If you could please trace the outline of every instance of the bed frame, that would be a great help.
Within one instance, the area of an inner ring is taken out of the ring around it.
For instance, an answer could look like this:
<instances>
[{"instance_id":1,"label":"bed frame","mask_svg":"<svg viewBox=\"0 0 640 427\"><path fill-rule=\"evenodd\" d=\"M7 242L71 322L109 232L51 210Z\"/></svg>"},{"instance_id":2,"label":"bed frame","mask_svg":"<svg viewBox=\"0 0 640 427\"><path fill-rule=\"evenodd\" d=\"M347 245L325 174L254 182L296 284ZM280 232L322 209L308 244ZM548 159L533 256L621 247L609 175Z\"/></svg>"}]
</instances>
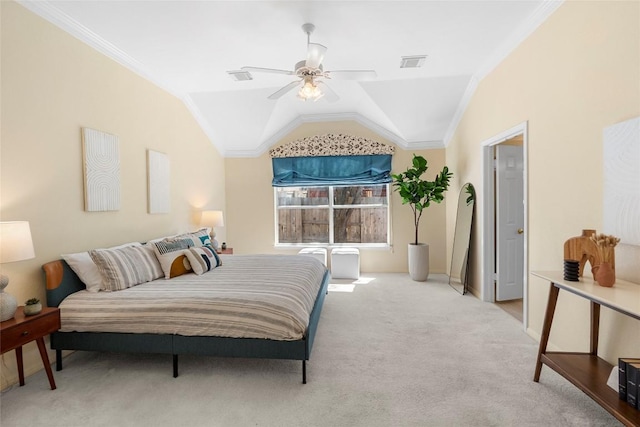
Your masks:
<instances>
[{"instance_id":1,"label":"bed frame","mask_svg":"<svg viewBox=\"0 0 640 427\"><path fill-rule=\"evenodd\" d=\"M328 287L329 273L325 272L322 285L319 291L309 319L309 325L303 338L295 341L283 341L264 339L219 337L215 336L186 336L167 334L101 333L79 332L55 332L51 334L51 348L56 351L56 371L62 370L62 350L104 351L109 352L169 354L173 356L173 377L178 377L178 354L188 354L227 357L283 359L302 361L302 383L306 385L306 361L309 360L322 308ZM56 260L43 265L46 283L47 303L48 307L56 307L70 294L85 289L85 285L64 260Z\"/></svg>"}]
</instances>

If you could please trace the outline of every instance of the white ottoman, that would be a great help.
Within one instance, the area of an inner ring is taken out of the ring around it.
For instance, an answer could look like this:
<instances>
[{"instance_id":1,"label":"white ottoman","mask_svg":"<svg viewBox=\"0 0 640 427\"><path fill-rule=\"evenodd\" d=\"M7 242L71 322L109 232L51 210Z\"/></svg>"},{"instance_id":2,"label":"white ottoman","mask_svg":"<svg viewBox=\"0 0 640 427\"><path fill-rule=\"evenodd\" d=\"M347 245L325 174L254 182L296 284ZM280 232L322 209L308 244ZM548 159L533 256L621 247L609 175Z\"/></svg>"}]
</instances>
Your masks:
<instances>
[{"instance_id":1,"label":"white ottoman","mask_svg":"<svg viewBox=\"0 0 640 427\"><path fill-rule=\"evenodd\" d=\"M334 248L331 253L331 276L335 279L358 279L360 274L360 269L359 250L356 248Z\"/></svg>"},{"instance_id":2,"label":"white ottoman","mask_svg":"<svg viewBox=\"0 0 640 427\"><path fill-rule=\"evenodd\" d=\"M323 248L305 248L301 250L300 250L298 254L303 255L312 256L320 261L326 266L327 264L327 250Z\"/></svg>"}]
</instances>

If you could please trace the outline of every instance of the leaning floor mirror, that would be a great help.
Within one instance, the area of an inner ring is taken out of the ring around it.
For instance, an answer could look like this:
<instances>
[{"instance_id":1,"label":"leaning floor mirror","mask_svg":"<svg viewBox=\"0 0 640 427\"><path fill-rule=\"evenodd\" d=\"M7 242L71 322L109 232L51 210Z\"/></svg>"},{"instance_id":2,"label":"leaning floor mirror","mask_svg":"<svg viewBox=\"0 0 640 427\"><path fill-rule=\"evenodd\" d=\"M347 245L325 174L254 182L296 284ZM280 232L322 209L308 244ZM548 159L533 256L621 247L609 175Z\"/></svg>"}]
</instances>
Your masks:
<instances>
[{"instance_id":1,"label":"leaning floor mirror","mask_svg":"<svg viewBox=\"0 0 640 427\"><path fill-rule=\"evenodd\" d=\"M472 184L466 182L461 189L457 206L457 212L453 246L449 279L449 284L460 293L464 295L468 289L469 253L475 201L475 190Z\"/></svg>"}]
</instances>

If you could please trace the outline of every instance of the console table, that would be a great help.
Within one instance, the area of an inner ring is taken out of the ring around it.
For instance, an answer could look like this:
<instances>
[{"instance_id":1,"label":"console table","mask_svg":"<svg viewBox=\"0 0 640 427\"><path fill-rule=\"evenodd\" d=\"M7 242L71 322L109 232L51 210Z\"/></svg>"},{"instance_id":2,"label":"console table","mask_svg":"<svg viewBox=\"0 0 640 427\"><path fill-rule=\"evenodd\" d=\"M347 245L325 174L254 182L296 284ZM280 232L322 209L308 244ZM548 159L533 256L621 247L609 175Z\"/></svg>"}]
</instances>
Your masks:
<instances>
[{"instance_id":1,"label":"console table","mask_svg":"<svg viewBox=\"0 0 640 427\"><path fill-rule=\"evenodd\" d=\"M550 282L550 289L533 381L538 383L543 363L564 377L594 400L624 424L628 426L640 426L640 411L633 408L623 400L619 399L617 390L613 390L606 383L613 366L597 356L600 312L600 307L604 306L630 317L640 320L640 285L618 279L612 288L600 287L591 277L581 277L579 282L564 281L563 272L531 272L535 276ZM564 352L547 352L547 345L558 296L561 289L582 297L590 301L591 308L590 349L589 353Z\"/></svg>"}]
</instances>

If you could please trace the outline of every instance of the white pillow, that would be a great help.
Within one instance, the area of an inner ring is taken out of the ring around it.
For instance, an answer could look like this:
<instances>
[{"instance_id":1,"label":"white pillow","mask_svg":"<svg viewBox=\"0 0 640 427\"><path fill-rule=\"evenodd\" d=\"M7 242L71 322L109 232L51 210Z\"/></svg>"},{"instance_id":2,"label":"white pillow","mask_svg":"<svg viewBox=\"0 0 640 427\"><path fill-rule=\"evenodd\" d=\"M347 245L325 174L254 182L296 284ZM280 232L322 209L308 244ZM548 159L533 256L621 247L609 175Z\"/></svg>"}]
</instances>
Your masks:
<instances>
[{"instance_id":1,"label":"white pillow","mask_svg":"<svg viewBox=\"0 0 640 427\"><path fill-rule=\"evenodd\" d=\"M212 246L208 245L197 247L192 247L185 251L187 257L194 273L197 275L201 275L214 269L222 265L222 262Z\"/></svg>"},{"instance_id":2,"label":"white pillow","mask_svg":"<svg viewBox=\"0 0 640 427\"><path fill-rule=\"evenodd\" d=\"M62 257L85 285L87 290L91 292L97 292L101 290L103 286L103 280L97 266L91 258L88 251L84 252L69 254L61 254ZM137 242L132 242L109 248L110 249L117 249L132 246L141 246L141 243Z\"/></svg>"},{"instance_id":3,"label":"white pillow","mask_svg":"<svg viewBox=\"0 0 640 427\"><path fill-rule=\"evenodd\" d=\"M192 268L187 257L188 248L194 245L193 241L190 237L189 239L184 239L167 241L163 241L152 243L151 245L164 273L165 279L168 279L191 272Z\"/></svg>"}]
</instances>

